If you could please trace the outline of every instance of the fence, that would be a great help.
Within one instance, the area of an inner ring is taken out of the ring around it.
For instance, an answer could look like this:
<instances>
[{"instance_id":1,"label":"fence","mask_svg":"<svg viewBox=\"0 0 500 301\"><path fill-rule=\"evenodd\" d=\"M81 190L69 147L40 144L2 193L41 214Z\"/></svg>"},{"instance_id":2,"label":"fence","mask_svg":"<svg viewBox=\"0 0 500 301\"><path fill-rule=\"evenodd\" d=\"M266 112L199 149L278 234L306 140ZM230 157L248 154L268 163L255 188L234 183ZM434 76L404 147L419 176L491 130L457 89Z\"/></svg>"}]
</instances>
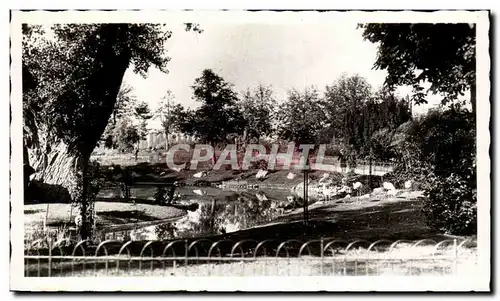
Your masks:
<instances>
[{"instance_id":1,"label":"fence","mask_svg":"<svg viewBox=\"0 0 500 301\"><path fill-rule=\"evenodd\" d=\"M81 241L75 244L64 240L54 242L43 240L38 240L29 245L25 252L25 277L104 276L275 276L355 276L380 275L445 275L471 273L477 265L476 244L475 240L461 240L453 239L438 241L431 239L425 239L416 241L400 240L395 241L381 240L370 242L363 240L344 241L331 238L323 238L304 242L297 240L272 240L257 241L249 239L240 241L223 240L213 241L207 239L189 240L128 242L108 240L95 245L88 241Z\"/></svg>"}]
</instances>

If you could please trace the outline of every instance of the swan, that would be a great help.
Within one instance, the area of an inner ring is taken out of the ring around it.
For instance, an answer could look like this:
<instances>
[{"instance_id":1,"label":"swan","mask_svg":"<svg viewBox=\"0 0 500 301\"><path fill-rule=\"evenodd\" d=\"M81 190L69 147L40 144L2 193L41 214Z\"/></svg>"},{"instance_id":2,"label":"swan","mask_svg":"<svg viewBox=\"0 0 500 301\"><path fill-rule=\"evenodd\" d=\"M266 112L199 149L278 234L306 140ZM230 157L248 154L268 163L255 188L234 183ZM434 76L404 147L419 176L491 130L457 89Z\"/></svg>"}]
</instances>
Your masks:
<instances>
[{"instance_id":1,"label":"swan","mask_svg":"<svg viewBox=\"0 0 500 301\"><path fill-rule=\"evenodd\" d=\"M406 189L411 189L412 187L412 182L413 181L410 180L406 181L404 185Z\"/></svg>"},{"instance_id":2,"label":"swan","mask_svg":"<svg viewBox=\"0 0 500 301\"><path fill-rule=\"evenodd\" d=\"M358 182L354 183L353 186L354 190L356 190L362 187L363 185L362 183Z\"/></svg>"},{"instance_id":3,"label":"swan","mask_svg":"<svg viewBox=\"0 0 500 301\"><path fill-rule=\"evenodd\" d=\"M206 191L204 191L200 189L195 189L197 190L193 190L193 194L194 193L201 196L206 195Z\"/></svg>"},{"instance_id":4,"label":"swan","mask_svg":"<svg viewBox=\"0 0 500 301\"><path fill-rule=\"evenodd\" d=\"M389 182L384 182L383 184L383 188L389 190L395 190L395 188L393 184Z\"/></svg>"}]
</instances>

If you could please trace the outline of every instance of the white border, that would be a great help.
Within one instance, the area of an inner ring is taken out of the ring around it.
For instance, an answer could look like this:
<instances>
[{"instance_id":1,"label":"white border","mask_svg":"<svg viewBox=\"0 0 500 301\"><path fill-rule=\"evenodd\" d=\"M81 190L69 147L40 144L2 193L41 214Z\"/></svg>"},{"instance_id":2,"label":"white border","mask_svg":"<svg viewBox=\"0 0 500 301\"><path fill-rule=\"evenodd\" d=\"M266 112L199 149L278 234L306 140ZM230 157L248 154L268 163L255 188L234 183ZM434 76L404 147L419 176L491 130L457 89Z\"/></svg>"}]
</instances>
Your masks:
<instances>
[{"instance_id":1,"label":"white border","mask_svg":"<svg viewBox=\"0 0 500 301\"><path fill-rule=\"evenodd\" d=\"M73 1L69 2L64 0L47 0L42 2L35 0L18 0L11 4L9 8L16 9L151 9L155 10L168 8L169 9L297 9L306 10L308 9L343 10L421 10L452 9L457 10L488 9L491 5L491 0L477 0L472 2L469 0L443 0L439 1L431 0L422 0L418 1L406 0L399 1L383 0L376 1L368 0L354 0L341 2L328 0L311 0L307 1L297 0L289 0L285 3L281 0L254 0L250 1L244 0L240 1L222 0L202 1L204 0L186 0L180 1L158 0L124 1L102 0Z\"/></svg>"},{"instance_id":2,"label":"white border","mask_svg":"<svg viewBox=\"0 0 500 301\"><path fill-rule=\"evenodd\" d=\"M93 291L99 290L112 291L118 290L137 291L180 290L197 291L201 290L220 291L316 291L320 290L339 291L488 291L490 275L490 212L489 145L490 141L488 128L490 116L489 98L490 92L489 73L490 69L488 28L489 28L488 12L445 11L426 13L406 11L402 12L294 12L194 11L139 11L87 12L68 11L62 12L19 12L13 11L11 23L11 59L12 93L11 97L12 113L12 166L22 166L22 132L20 24L24 22L34 23L99 22L180 22L227 22L234 23L263 22L267 23L298 22L305 25L310 22L341 22L350 21L354 23L377 22L464 22L477 24L477 100L478 122L477 126L478 176L478 225L479 229L478 242L480 266L481 273L467 278L451 277L307 277L193 277L163 278L157 277L87 278L83 281L71 278L24 278L23 273L23 227L22 218L14 218L23 216L23 207L21 202L12 202L12 229L11 290L46 290ZM22 200L22 172L20 168L12 168L12 193L11 200Z\"/></svg>"}]
</instances>

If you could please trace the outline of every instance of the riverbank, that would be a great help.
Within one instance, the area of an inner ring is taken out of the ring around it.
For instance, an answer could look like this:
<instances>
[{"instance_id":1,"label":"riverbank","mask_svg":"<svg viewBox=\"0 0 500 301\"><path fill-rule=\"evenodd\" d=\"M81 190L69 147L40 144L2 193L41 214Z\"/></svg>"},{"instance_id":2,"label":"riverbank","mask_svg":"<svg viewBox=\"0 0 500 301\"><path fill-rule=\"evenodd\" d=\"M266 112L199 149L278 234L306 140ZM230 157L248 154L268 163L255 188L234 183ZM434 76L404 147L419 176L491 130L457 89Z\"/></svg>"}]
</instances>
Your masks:
<instances>
[{"instance_id":1,"label":"riverbank","mask_svg":"<svg viewBox=\"0 0 500 301\"><path fill-rule=\"evenodd\" d=\"M302 189L299 188L295 189L304 179L303 171L298 169L282 170L271 170L265 171L265 177L257 177L259 169L241 170L214 170L210 169L200 170L181 170L177 171L169 169L165 164L157 164L141 163L136 165L126 167L130 174L132 183L145 182L155 183L168 185L176 182L181 186L198 186L207 187L209 186L221 188L223 183L228 182L240 182L245 185L261 189L281 189L295 192ZM317 185L319 180L327 174L331 183L335 185L340 185L342 179L348 175L337 172L310 171L309 176L310 186L313 187ZM114 182L121 182L122 176L123 168L112 165L101 167L101 171L106 180ZM367 175L355 175L351 174L349 182L358 181L367 187L369 180ZM372 187L380 187L384 177L372 175Z\"/></svg>"},{"instance_id":2,"label":"riverbank","mask_svg":"<svg viewBox=\"0 0 500 301\"><path fill-rule=\"evenodd\" d=\"M244 181L253 184L277 184L290 188L302 181L303 177L300 170L280 170L268 171L265 177L261 179L257 178L258 169L242 170L226 170L222 169L218 170L209 169L189 170L181 170L177 171L169 169L166 164L162 163L157 164L139 163L139 164L126 167L130 174L133 181L137 182L158 181L168 183L178 182L180 185L193 186L212 186L227 181ZM107 179L118 181L121 179L121 173L123 168L112 165L106 165L101 167L101 171ZM288 177L291 172L293 177ZM322 174L320 171L317 175ZM312 173L313 178L315 173Z\"/></svg>"}]
</instances>

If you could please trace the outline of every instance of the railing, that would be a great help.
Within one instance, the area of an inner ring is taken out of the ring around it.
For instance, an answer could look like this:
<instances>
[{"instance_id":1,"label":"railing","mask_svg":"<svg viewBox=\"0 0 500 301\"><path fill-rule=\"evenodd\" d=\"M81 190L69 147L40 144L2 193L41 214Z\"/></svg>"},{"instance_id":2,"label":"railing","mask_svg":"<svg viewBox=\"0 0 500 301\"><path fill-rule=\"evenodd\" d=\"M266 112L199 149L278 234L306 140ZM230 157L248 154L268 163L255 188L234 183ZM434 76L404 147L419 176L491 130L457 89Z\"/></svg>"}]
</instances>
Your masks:
<instances>
[{"instance_id":1,"label":"railing","mask_svg":"<svg viewBox=\"0 0 500 301\"><path fill-rule=\"evenodd\" d=\"M289 240L284 241L272 240L257 241L250 239L239 241L224 240L212 241L207 239L189 240L128 242L108 240L95 245L88 241L73 243L63 240L55 242L39 240L29 245L25 252L25 277L104 276L256 276L271 275L294 276L325 276L410 275L444 275L470 273L477 267L476 241L472 240L464 240L452 239L440 241L425 239L416 241L400 240L395 241L381 240L370 242L363 240L348 241L331 238L323 238L309 241Z\"/></svg>"},{"instance_id":2,"label":"railing","mask_svg":"<svg viewBox=\"0 0 500 301\"><path fill-rule=\"evenodd\" d=\"M258 183L252 182L248 183L248 181L222 181L222 183L221 188L225 190L236 190L234 191L243 190L261 189L280 190L287 190L289 191L293 186L289 184L275 183Z\"/></svg>"}]
</instances>

